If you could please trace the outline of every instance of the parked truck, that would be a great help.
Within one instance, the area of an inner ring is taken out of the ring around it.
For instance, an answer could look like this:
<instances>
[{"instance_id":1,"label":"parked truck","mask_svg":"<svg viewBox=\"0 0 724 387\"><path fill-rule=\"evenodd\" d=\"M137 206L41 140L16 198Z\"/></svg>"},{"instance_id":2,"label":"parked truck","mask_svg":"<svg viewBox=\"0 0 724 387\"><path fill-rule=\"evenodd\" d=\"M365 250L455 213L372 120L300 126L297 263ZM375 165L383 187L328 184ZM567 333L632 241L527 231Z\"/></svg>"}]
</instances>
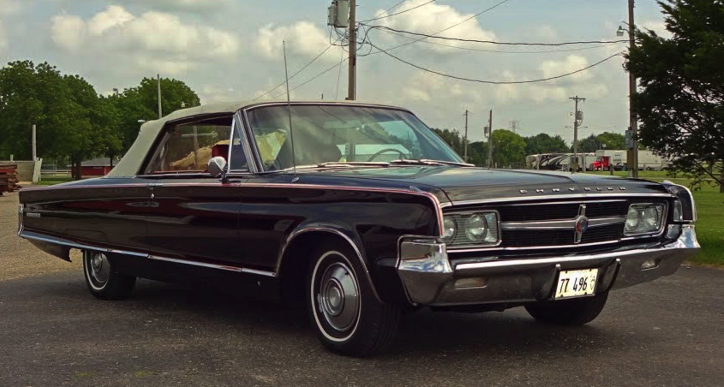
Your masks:
<instances>
[{"instance_id":1,"label":"parked truck","mask_svg":"<svg viewBox=\"0 0 724 387\"><path fill-rule=\"evenodd\" d=\"M616 170L623 169L623 166L627 165L627 150L600 150L596 152L596 160L589 165L589 168L593 170L608 170L612 167ZM671 160L655 155L652 151L644 150L638 150L638 170L662 170L670 164Z\"/></svg>"}]
</instances>

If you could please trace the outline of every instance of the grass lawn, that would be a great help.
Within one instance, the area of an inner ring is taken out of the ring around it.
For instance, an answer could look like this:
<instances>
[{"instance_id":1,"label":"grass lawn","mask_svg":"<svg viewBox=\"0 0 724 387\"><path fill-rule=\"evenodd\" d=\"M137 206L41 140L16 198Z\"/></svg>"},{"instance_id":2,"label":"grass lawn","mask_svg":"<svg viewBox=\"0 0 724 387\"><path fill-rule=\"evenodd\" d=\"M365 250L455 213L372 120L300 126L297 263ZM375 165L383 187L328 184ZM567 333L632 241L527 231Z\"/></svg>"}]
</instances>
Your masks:
<instances>
[{"instance_id":1,"label":"grass lawn","mask_svg":"<svg viewBox=\"0 0 724 387\"><path fill-rule=\"evenodd\" d=\"M694 196L698 213L698 221L696 226L698 239L702 247L701 252L690 260L693 262L724 267L724 194L719 193L718 188L705 185L698 191L693 191ZM688 186L691 180L680 178L675 179L666 177L666 172L662 171L640 171L639 178L660 182L664 180L669 180L677 184ZM613 172L617 176L627 176L625 172ZM597 174L608 175L610 172L591 172Z\"/></svg>"}]
</instances>

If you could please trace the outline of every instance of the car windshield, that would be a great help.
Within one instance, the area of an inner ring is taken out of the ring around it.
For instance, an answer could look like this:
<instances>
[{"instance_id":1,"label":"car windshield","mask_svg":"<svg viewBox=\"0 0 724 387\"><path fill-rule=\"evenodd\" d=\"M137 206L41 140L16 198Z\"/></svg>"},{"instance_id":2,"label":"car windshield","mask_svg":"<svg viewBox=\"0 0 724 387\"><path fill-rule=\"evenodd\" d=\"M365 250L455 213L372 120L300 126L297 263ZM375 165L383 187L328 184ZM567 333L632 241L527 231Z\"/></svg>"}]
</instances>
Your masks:
<instances>
[{"instance_id":1,"label":"car windshield","mask_svg":"<svg viewBox=\"0 0 724 387\"><path fill-rule=\"evenodd\" d=\"M419 160L458 163L462 162L459 156L415 116L407 112L393 109L334 105L293 105L289 108L285 105L254 108L248 112L248 118L265 171L285 170L293 167L324 164L355 165L366 163L382 163L400 160ZM289 130L290 123L289 112L291 112L292 134ZM292 153L291 136L295 145ZM296 162L292 163L292 154Z\"/></svg>"}]
</instances>

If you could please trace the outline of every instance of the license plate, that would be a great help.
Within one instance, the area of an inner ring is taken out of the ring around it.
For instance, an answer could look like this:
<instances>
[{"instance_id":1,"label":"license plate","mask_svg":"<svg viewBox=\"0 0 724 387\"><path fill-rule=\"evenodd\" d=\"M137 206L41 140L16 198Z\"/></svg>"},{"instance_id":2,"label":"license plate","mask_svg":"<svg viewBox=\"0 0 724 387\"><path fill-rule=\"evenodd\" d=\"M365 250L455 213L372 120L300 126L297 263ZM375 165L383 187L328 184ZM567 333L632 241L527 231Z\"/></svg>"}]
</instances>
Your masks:
<instances>
[{"instance_id":1,"label":"license plate","mask_svg":"<svg viewBox=\"0 0 724 387\"><path fill-rule=\"evenodd\" d=\"M569 298L590 296L594 295L595 291L598 269L589 269L585 270L561 271L559 277L557 290L554 299L564 299Z\"/></svg>"}]
</instances>

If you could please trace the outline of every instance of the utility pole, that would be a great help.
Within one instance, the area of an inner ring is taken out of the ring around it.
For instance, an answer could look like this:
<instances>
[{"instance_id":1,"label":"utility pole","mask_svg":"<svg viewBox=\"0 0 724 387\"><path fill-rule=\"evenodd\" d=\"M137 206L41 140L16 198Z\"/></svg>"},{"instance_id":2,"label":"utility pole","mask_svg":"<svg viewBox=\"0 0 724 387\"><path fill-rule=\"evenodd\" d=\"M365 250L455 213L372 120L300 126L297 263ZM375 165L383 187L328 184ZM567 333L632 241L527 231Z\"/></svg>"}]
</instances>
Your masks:
<instances>
[{"instance_id":1,"label":"utility pole","mask_svg":"<svg viewBox=\"0 0 724 387\"><path fill-rule=\"evenodd\" d=\"M489 115L488 136L488 168L491 169L493 168L493 163L492 159L493 153L493 145L492 136L493 130L492 123L493 111L491 108Z\"/></svg>"},{"instance_id":2,"label":"utility pole","mask_svg":"<svg viewBox=\"0 0 724 387\"><path fill-rule=\"evenodd\" d=\"M630 127L632 143L632 149L629 149L627 153L629 176L634 178L638 178L638 141L637 118L633 106L633 100L637 92L637 82L635 74L629 69L629 87L630 109ZM635 0L628 0L629 22L629 53L635 46L635 20L634 16Z\"/></svg>"},{"instance_id":3,"label":"utility pole","mask_svg":"<svg viewBox=\"0 0 724 387\"><path fill-rule=\"evenodd\" d=\"M464 159L466 163L468 160L468 117L470 112L466 109L465 114L465 125L464 146Z\"/></svg>"},{"instance_id":4,"label":"utility pole","mask_svg":"<svg viewBox=\"0 0 724 387\"><path fill-rule=\"evenodd\" d=\"M348 25L349 37L348 84L348 95L347 100L356 100L356 0L350 0L349 7L349 27Z\"/></svg>"},{"instance_id":5,"label":"utility pole","mask_svg":"<svg viewBox=\"0 0 724 387\"><path fill-rule=\"evenodd\" d=\"M35 163L37 160L37 155L36 148L37 150L36 133L36 126L34 123L32 126L32 159Z\"/></svg>"},{"instance_id":6,"label":"utility pole","mask_svg":"<svg viewBox=\"0 0 724 387\"><path fill-rule=\"evenodd\" d=\"M574 161L571 166L573 172L576 172L578 168L578 128L582 120L582 115L578 109L578 105L579 101L583 102L587 99L576 96L568 98L575 101L574 126L574 140L573 144L574 148Z\"/></svg>"},{"instance_id":7,"label":"utility pole","mask_svg":"<svg viewBox=\"0 0 724 387\"><path fill-rule=\"evenodd\" d=\"M162 117L162 106L161 91L161 87L160 74L157 74L157 89L158 109L158 116L160 120Z\"/></svg>"}]
</instances>

